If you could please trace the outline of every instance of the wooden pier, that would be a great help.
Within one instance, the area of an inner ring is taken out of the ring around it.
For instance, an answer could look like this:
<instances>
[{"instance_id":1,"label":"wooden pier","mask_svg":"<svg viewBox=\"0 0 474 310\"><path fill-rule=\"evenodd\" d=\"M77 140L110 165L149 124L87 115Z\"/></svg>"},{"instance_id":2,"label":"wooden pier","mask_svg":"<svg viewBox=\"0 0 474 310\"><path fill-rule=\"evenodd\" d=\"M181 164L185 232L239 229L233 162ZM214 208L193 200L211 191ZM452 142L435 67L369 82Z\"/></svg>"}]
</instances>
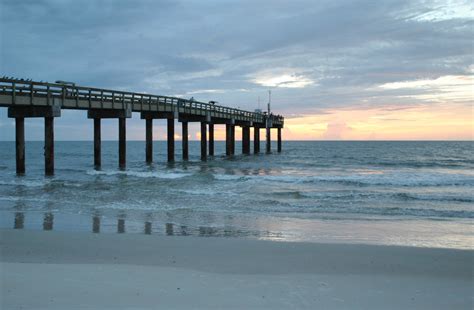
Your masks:
<instances>
[{"instance_id":1,"label":"wooden pier","mask_svg":"<svg viewBox=\"0 0 474 310\"><path fill-rule=\"evenodd\" d=\"M8 117L16 119L16 173L25 174L25 139L24 118L41 117L45 119L45 175L54 175L54 118L61 117L61 109L87 110L87 118L93 119L94 133L94 165L98 170L101 165L101 120L105 118L118 118L119 136L119 168L124 169L126 165L126 119L131 117L133 112L139 112L145 121L145 135L146 139L145 158L147 163L153 162L153 120L167 119L167 147L168 161L172 163L175 159L175 119L182 123L182 160L189 160L188 133L188 122L199 122L201 131L201 160L206 161L209 156L214 156L214 125L226 125L226 156L235 155L235 126L242 127L242 154L250 154L250 129L253 128L254 146L254 154L260 153L260 129L266 129L266 153L271 153L271 129L277 129L277 151L282 152L281 130L285 124L283 116L256 112L251 112L218 105L173 97L77 86L69 83L49 83L1 78L0 83L0 107L8 107Z\"/></svg>"}]
</instances>

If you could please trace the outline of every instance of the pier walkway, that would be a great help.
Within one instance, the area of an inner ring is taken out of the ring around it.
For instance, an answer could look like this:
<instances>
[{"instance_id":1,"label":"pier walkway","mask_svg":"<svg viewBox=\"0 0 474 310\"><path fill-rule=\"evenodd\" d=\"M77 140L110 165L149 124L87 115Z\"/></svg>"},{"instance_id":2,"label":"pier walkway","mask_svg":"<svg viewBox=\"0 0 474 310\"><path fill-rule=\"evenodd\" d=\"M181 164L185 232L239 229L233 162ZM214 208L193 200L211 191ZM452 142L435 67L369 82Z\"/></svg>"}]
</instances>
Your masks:
<instances>
[{"instance_id":1,"label":"pier walkway","mask_svg":"<svg viewBox=\"0 0 474 310\"><path fill-rule=\"evenodd\" d=\"M16 128L16 170L18 174L25 174L25 150L24 119L30 117L42 117L45 121L45 175L54 175L54 117L61 117L61 109L87 110L88 116L94 123L94 166L99 169L101 165L101 118L117 118L119 130L119 167L123 169L126 165L126 119L131 117L132 112L139 112L145 121L145 135L146 139L145 160L150 164L153 160L153 119L167 119L167 140L168 162L175 161L174 141L175 119L182 123L182 158L187 161L189 157L188 138L188 122L197 122L201 123L201 160L207 160L208 155L214 157L214 125L222 124L226 126L226 155L231 156L235 154L235 126L242 126L242 154L250 154L250 128L253 128L254 153L260 153L260 129L266 128L266 152L271 153L271 129L277 129L277 151L281 153L281 130L285 124L283 116L256 112L251 112L219 105L174 97L79 86L71 83L47 83L18 79L0 78L0 107L8 107L8 117L15 118Z\"/></svg>"}]
</instances>

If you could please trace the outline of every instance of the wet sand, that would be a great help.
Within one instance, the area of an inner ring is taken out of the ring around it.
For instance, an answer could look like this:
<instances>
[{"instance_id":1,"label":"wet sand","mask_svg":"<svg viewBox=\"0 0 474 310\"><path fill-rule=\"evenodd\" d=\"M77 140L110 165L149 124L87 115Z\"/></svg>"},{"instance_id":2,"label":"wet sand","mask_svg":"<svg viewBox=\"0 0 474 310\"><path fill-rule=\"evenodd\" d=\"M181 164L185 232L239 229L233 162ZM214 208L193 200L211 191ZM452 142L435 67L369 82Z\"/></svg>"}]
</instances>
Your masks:
<instances>
[{"instance_id":1,"label":"wet sand","mask_svg":"<svg viewBox=\"0 0 474 310\"><path fill-rule=\"evenodd\" d=\"M473 251L389 246L337 244L291 243L230 238L174 237L125 234L98 234L48 231L0 230L1 248L1 309L148 309L152 308L175 309L192 309L225 308L250 309L260 308L285 309L471 309L473 304Z\"/></svg>"}]
</instances>

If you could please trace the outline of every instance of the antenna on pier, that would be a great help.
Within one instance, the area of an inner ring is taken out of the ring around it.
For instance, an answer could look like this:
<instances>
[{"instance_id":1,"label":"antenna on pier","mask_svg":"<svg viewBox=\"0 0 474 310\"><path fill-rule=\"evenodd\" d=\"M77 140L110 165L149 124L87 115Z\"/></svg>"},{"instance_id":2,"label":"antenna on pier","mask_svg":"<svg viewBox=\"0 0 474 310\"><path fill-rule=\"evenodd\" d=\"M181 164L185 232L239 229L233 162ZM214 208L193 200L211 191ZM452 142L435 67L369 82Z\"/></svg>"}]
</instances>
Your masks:
<instances>
[{"instance_id":1,"label":"antenna on pier","mask_svg":"<svg viewBox=\"0 0 474 310\"><path fill-rule=\"evenodd\" d=\"M267 108L268 110L268 115L270 115L271 107L271 90L268 91L269 95L269 99Z\"/></svg>"}]
</instances>

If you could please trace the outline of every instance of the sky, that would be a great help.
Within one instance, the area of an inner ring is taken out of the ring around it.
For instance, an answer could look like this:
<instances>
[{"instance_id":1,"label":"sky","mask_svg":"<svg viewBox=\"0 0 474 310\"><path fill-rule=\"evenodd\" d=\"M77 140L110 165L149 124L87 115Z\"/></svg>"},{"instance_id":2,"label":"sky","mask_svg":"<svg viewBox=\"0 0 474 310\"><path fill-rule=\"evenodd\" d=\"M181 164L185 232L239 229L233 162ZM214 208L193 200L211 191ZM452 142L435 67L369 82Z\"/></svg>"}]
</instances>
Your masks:
<instances>
[{"instance_id":1,"label":"sky","mask_svg":"<svg viewBox=\"0 0 474 310\"><path fill-rule=\"evenodd\" d=\"M150 1L114 0L105 1L31 0L0 0L0 75L53 82L57 80L74 81L79 85L184 97L205 101L214 100L223 105L249 110L265 107L268 100L268 90L272 90L272 111L285 116L284 140L473 140L474 64L474 2L461 0L415 0L353 1L205 0L183 1L160 0ZM87 119L86 111L63 111L61 117L55 120L55 140L93 140L92 121ZM127 140L144 140L144 123L135 112L133 118L127 121ZM0 140L14 140L14 121L7 118L7 109L0 107ZM26 122L26 140L43 140L43 120L29 118ZM118 135L117 120L103 121L103 140L116 140ZM154 128L154 139L164 139L166 135L165 122L156 120ZM190 139L199 138L198 125L190 125ZM216 126L217 138L223 138L223 128Z\"/></svg>"}]
</instances>

